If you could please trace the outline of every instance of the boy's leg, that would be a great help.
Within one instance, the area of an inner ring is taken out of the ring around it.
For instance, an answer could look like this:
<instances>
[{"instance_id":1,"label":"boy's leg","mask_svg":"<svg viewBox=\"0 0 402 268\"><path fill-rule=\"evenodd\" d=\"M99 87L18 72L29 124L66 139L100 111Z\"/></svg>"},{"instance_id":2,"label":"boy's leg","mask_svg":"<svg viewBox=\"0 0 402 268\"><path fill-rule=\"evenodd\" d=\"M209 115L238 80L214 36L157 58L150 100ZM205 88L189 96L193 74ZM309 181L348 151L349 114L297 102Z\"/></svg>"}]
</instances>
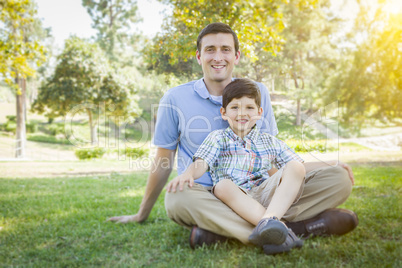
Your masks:
<instances>
[{"instance_id":1,"label":"boy's leg","mask_svg":"<svg viewBox=\"0 0 402 268\"><path fill-rule=\"evenodd\" d=\"M225 179L218 182L214 187L213 194L224 203L244 219L254 225L257 225L262 218L266 211L266 209L257 201L248 195L244 192L232 181L228 179Z\"/></svg>"},{"instance_id":2,"label":"boy's leg","mask_svg":"<svg viewBox=\"0 0 402 268\"><path fill-rule=\"evenodd\" d=\"M252 231L254 226L242 218L226 205L207 190L206 188L199 184L195 183L193 187L190 188L186 185L182 191L178 191L175 193L166 193L165 198L165 206L168 217L177 223L190 229L195 226L211 232L231 238L236 238L245 244L249 243L248 238Z\"/></svg>"},{"instance_id":3,"label":"boy's leg","mask_svg":"<svg viewBox=\"0 0 402 268\"><path fill-rule=\"evenodd\" d=\"M303 192L299 200L289 208L289 209L282 218L288 222L287 224L297 235L304 235L315 234L319 235L323 234L327 235L336 234L340 235L351 231L357 226L358 222L356 214L351 211L339 209L334 209L348 199L352 189L352 185L348 174L346 170L339 166L335 167L326 167L309 172L306 176ZM259 190L253 197L260 201L263 206L268 206L272 198L269 194L273 189L264 189ZM319 226L319 230L313 229Z\"/></svg>"},{"instance_id":4,"label":"boy's leg","mask_svg":"<svg viewBox=\"0 0 402 268\"><path fill-rule=\"evenodd\" d=\"M281 180L279 185L276 189L268 206L263 218L277 217L277 218L281 219L295 201L296 200L302 186L303 181L305 177L305 171L304 166L299 162L295 161L291 161L286 164L283 171Z\"/></svg>"},{"instance_id":5,"label":"boy's leg","mask_svg":"<svg viewBox=\"0 0 402 268\"><path fill-rule=\"evenodd\" d=\"M265 212L260 221L249 237L251 243L262 246L268 244L275 244L280 245L288 238L288 229L286 225L279 221L293 203L297 200L301 193L302 185L305 175L305 167L299 162L295 161L291 161L286 164L286 166L270 178L276 183L270 183L269 179L260 186L264 189L269 188L274 189L270 193L268 189L266 193L272 197ZM251 194L252 196L254 191L253 190ZM288 246L293 247L293 244Z\"/></svg>"}]
</instances>

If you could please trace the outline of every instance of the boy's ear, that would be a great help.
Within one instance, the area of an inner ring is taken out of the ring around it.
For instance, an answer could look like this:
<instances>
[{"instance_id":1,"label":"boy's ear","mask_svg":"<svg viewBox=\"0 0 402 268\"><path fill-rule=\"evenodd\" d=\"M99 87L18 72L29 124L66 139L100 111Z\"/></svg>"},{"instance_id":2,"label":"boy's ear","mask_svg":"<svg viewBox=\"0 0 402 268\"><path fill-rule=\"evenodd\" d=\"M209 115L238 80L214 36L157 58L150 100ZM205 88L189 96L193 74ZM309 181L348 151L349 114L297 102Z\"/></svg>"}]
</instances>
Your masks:
<instances>
[{"instance_id":1,"label":"boy's ear","mask_svg":"<svg viewBox=\"0 0 402 268\"><path fill-rule=\"evenodd\" d=\"M258 120L262 118L261 117L263 113L263 108L261 107L258 108L258 113L257 118Z\"/></svg>"},{"instance_id":2,"label":"boy's ear","mask_svg":"<svg viewBox=\"0 0 402 268\"><path fill-rule=\"evenodd\" d=\"M227 120L226 113L226 112L225 108L221 107L220 110L221 115L223 120Z\"/></svg>"}]
</instances>

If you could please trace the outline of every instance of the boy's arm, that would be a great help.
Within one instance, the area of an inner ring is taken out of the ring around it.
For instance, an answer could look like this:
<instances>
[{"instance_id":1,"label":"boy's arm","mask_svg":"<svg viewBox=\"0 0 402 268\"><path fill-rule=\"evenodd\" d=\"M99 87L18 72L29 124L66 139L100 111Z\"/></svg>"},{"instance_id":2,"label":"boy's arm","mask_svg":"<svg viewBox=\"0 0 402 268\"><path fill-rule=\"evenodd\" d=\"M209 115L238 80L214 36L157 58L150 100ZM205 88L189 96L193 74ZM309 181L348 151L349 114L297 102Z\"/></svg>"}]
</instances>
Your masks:
<instances>
[{"instance_id":1,"label":"boy's arm","mask_svg":"<svg viewBox=\"0 0 402 268\"><path fill-rule=\"evenodd\" d=\"M208 165L203 159L199 158L198 158L188 167L184 173L178 176L170 182L168 184L166 188L167 192L176 192L176 189L178 185L179 187L180 192L181 191L183 190L183 186L185 182L188 182L189 187L192 187L193 185L194 180L200 178L208 169Z\"/></svg>"},{"instance_id":2,"label":"boy's arm","mask_svg":"<svg viewBox=\"0 0 402 268\"><path fill-rule=\"evenodd\" d=\"M338 165L344 168L348 172L350 180L351 180L353 186L354 184L354 177L353 172L350 166L340 161L336 160L331 160L333 161L322 162L324 161L316 162L305 162L304 164L306 172L307 173L316 169L324 167L334 166L338 166Z\"/></svg>"}]
</instances>

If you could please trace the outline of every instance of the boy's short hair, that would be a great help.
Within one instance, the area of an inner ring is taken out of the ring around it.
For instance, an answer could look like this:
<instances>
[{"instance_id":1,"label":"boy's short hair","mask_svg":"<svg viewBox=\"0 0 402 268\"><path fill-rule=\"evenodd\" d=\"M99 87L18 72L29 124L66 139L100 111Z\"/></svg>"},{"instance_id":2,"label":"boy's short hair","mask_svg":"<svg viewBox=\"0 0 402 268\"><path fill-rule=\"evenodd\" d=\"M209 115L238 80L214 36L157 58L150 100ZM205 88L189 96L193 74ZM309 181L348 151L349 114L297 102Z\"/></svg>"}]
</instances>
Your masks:
<instances>
[{"instance_id":1,"label":"boy's short hair","mask_svg":"<svg viewBox=\"0 0 402 268\"><path fill-rule=\"evenodd\" d=\"M217 23L212 23L208 25L203 29L201 31L198 36L197 41L197 49L200 54L201 52L201 42L203 37L208 34L228 33L232 34L234 41L235 48L235 52L236 54L239 50L239 42L238 38L236 34L231 28L229 25L219 22L215 22Z\"/></svg>"},{"instance_id":2,"label":"boy's short hair","mask_svg":"<svg viewBox=\"0 0 402 268\"><path fill-rule=\"evenodd\" d=\"M255 100L255 102L259 108L261 105L261 96L260 91L257 84L251 80L249 79L243 78L241 79L236 79L228 84L225 88L223 92L222 101L222 106L225 110L227 106L233 99L239 99L245 96Z\"/></svg>"}]
</instances>

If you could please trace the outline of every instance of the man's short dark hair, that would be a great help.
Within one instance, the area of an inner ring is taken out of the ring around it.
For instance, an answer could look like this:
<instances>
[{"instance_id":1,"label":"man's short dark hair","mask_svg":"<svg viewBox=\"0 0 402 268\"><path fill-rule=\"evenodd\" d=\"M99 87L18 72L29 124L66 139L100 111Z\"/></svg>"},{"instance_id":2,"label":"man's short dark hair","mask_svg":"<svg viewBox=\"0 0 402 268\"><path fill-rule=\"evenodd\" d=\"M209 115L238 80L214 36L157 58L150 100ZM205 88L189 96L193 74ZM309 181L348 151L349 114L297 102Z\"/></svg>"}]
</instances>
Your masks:
<instances>
[{"instance_id":1,"label":"man's short dark hair","mask_svg":"<svg viewBox=\"0 0 402 268\"><path fill-rule=\"evenodd\" d=\"M241 79L237 79L229 83L225 88L223 92L222 101L222 106L225 110L227 106L233 99L239 99L245 96L255 100L255 102L259 108L261 105L261 96L260 91L257 84L251 80L249 79L243 78Z\"/></svg>"},{"instance_id":2,"label":"man's short dark hair","mask_svg":"<svg viewBox=\"0 0 402 268\"><path fill-rule=\"evenodd\" d=\"M232 34L234 41L235 48L235 52L236 54L239 50L239 42L238 38L236 34L231 28L229 25L219 22L215 22L217 23L212 23L208 25L203 29L201 31L197 39L197 49L200 54L201 52L201 42L203 37L208 34L228 33Z\"/></svg>"}]
</instances>

